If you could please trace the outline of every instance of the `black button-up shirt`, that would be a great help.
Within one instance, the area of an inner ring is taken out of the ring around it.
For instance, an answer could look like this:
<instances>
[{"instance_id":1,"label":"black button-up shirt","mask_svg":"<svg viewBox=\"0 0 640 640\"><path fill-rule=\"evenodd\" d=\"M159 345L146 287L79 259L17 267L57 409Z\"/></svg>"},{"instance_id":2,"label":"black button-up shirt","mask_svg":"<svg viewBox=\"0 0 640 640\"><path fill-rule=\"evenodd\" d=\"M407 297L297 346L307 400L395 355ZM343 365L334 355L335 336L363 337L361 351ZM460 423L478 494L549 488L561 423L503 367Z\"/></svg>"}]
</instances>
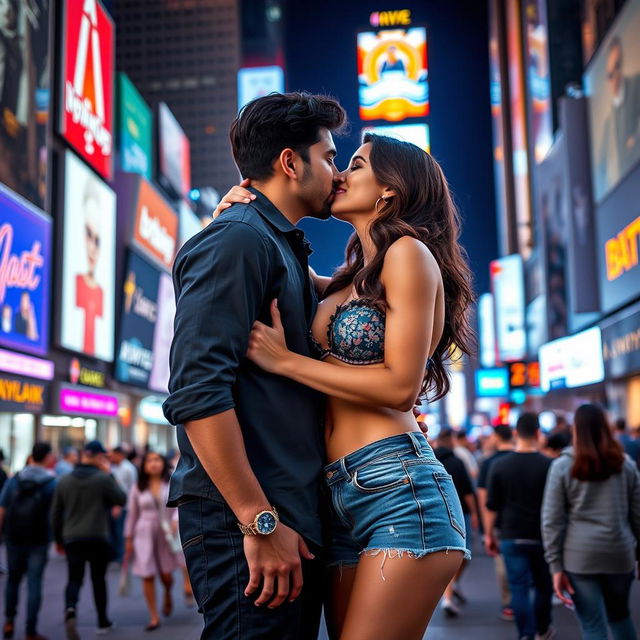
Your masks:
<instances>
[{"instance_id":1,"label":"black button-up shirt","mask_svg":"<svg viewBox=\"0 0 640 640\"><path fill-rule=\"evenodd\" d=\"M207 417L235 408L241 428L249 461L270 503L277 508L284 522L310 541L321 545L321 530L319 513L320 477L324 460L324 449L321 429L322 397L311 389L288 379L267 373L246 359L249 334L255 319L271 325L270 302L277 297L289 350L310 357L309 332L317 304L316 296L308 274L309 246L304 237L263 194L252 188L257 199L249 204L236 204L184 245L175 260L173 276L177 305L174 337L171 348L170 394L163 407L167 420L176 426L181 457L171 481L170 505L184 496L222 499L195 453L182 426L186 422Z\"/></svg>"}]
</instances>

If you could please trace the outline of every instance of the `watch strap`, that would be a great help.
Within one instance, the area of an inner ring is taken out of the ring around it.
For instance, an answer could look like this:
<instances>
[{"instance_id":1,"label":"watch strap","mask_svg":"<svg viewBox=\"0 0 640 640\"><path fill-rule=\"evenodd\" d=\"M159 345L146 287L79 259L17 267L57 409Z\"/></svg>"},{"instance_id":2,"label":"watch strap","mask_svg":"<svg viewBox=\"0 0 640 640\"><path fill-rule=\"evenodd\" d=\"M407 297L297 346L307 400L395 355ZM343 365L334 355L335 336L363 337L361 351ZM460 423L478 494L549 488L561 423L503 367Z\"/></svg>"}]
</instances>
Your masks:
<instances>
[{"instance_id":1,"label":"watch strap","mask_svg":"<svg viewBox=\"0 0 640 640\"><path fill-rule=\"evenodd\" d=\"M258 513L255 517L253 521L247 525L245 525L239 522L237 523L239 528L243 535L248 536L255 536L259 535L259 533L257 525L259 516L265 512L272 513L277 523L280 521L279 515L275 507L272 506L270 510L263 510Z\"/></svg>"}]
</instances>

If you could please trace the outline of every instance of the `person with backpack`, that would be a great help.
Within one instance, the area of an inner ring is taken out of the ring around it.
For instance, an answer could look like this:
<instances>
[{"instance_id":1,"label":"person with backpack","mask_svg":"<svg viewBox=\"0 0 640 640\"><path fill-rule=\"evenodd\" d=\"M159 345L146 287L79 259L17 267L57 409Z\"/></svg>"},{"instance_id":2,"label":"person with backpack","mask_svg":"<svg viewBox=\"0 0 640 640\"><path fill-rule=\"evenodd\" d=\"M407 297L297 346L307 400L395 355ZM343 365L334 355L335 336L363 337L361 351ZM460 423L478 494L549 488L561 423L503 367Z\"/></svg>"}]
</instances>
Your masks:
<instances>
[{"instance_id":1,"label":"person with backpack","mask_svg":"<svg viewBox=\"0 0 640 640\"><path fill-rule=\"evenodd\" d=\"M42 596L42 580L48 557L48 549L51 536L49 518L56 480L48 470L53 458L50 444L38 441L33 447L29 463L23 470L7 481L0 495L0 524L3 528L6 541L8 565L8 577L5 590L5 614L6 618L3 628L4 638L14 638L14 621L17 610L20 585L23 577L27 574L28 594L26 640L47 640L44 636L37 633L37 622Z\"/></svg>"}]
</instances>

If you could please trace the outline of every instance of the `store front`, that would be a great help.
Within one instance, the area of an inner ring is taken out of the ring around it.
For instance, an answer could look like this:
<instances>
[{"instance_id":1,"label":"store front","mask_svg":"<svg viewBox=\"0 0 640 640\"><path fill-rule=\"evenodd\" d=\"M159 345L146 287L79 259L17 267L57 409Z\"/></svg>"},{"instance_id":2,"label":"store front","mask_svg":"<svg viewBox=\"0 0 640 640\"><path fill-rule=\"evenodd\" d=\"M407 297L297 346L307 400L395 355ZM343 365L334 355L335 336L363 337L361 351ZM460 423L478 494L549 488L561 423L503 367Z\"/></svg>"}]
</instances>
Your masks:
<instances>
[{"instance_id":1,"label":"store front","mask_svg":"<svg viewBox=\"0 0 640 640\"><path fill-rule=\"evenodd\" d=\"M149 395L142 398L139 403L135 414L134 431L134 442L137 447L142 448L148 445L151 449L163 454L166 454L177 449L176 428L168 424L163 414L162 407L165 397Z\"/></svg>"}]
</instances>

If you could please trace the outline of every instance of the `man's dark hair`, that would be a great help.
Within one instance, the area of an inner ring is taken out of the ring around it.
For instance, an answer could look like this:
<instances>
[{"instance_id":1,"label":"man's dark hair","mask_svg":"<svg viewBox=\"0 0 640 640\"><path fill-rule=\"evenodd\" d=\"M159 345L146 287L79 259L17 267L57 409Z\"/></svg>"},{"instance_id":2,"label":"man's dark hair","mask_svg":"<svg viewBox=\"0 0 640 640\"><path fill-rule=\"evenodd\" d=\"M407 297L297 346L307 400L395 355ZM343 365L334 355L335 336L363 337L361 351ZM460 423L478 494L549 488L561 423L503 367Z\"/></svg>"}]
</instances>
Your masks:
<instances>
[{"instance_id":1,"label":"man's dark hair","mask_svg":"<svg viewBox=\"0 0 640 640\"><path fill-rule=\"evenodd\" d=\"M498 439L502 442L507 443L512 440L513 433L511 427L508 425L501 424L494 427L494 432Z\"/></svg>"},{"instance_id":2,"label":"man's dark hair","mask_svg":"<svg viewBox=\"0 0 640 640\"><path fill-rule=\"evenodd\" d=\"M51 453L52 449L51 445L46 442L36 442L33 447L31 456L34 463L38 463L39 464L43 462L48 454Z\"/></svg>"},{"instance_id":3,"label":"man's dark hair","mask_svg":"<svg viewBox=\"0 0 640 640\"><path fill-rule=\"evenodd\" d=\"M535 439L539 430L539 422L537 413L525 412L519 418L516 425L516 431L519 437L526 439Z\"/></svg>"},{"instance_id":4,"label":"man's dark hair","mask_svg":"<svg viewBox=\"0 0 640 640\"><path fill-rule=\"evenodd\" d=\"M625 432L627 429L627 423L625 418L623 417L618 417L614 422L616 430L621 432Z\"/></svg>"},{"instance_id":5,"label":"man's dark hair","mask_svg":"<svg viewBox=\"0 0 640 640\"><path fill-rule=\"evenodd\" d=\"M547 444L547 448L551 449L555 451L561 451L567 447L570 443L570 438L566 434L558 433L556 434L548 435L546 446Z\"/></svg>"},{"instance_id":6,"label":"man's dark hair","mask_svg":"<svg viewBox=\"0 0 640 640\"><path fill-rule=\"evenodd\" d=\"M454 432L451 428L447 427L443 427L440 431L437 438L439 445L442 446L443 441L452 444L453 442L453 438Z\"/></svg>"},{"instance_id":7,"label":"man's dark hair","mask_svg":"<svg viewBox=\"0 0 640 640\"><path fill-rule=\"evenodd\" d=\"M273 164L284 148L290 148L299 154L305 162L309 162L308 148L320 140L319 131L323 128L333 131L340 130L346 122L346 112L335 99L321 95L313 95L304 91L284 94L275 93L255 99L246 105L232 124L230 130L230 138L234 158L242 177L254 180L265 180L273 175Z\"/></svg>"}]
</instances>

